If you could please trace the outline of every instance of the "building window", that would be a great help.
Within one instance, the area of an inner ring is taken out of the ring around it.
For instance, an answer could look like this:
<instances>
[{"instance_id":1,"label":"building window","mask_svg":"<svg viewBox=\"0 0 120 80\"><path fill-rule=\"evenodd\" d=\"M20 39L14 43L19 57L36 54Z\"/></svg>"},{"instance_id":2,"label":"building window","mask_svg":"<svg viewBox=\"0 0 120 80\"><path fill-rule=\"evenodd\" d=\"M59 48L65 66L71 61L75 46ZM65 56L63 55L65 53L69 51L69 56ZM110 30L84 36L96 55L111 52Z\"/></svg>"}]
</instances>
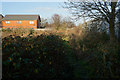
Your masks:
<instances>
[{"instance_id":1,"label":"building window","mask_svg":"<svg viewBox=\"0 0 120 80\"><path fill-rule=\"evenodd\" d=\"M17 24L21 24L21 21L17 21Z\"/></svg>"},{"instance_id":2,"label":"building window","mask_svg":"<svg viewBox=\"0 0 120 80\"><path fill-rule=\"evenodd\" d=\"M34 24L34 21L29 21L29 24Z\"/></svg>"},{"instance_id":3,"label":"building window","mask_svg":"<svg viewBox=\"0 0 120 80\"><path fill-rule=\"evenodd\" d=\"M10 21L5 21L6 24L10 24Z\"/></svg>"}]
</instances>

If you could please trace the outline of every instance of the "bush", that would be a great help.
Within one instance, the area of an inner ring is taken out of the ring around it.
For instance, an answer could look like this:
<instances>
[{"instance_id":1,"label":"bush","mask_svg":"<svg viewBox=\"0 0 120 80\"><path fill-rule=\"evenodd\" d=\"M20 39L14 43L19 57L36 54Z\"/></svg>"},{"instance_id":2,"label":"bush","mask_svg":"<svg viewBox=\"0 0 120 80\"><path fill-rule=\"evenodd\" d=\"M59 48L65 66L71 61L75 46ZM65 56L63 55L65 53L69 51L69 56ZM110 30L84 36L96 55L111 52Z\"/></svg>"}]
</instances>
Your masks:
<instances>
[{"instance_id":1,"label":"bush","mask_svg":"<svg viewBox=\"0 0 120 80\"><path fill-rule=\"evenodd\" d=\"M50 34L52 35L42 35L35 37L28 37L28 38L17 36L16 37L10 36L3 39L3 44L2 42L3 48L3 79L11 79L9 78L15 79L19 79L23 78L28 79L32 79L37 78L35 79L42 78L51 78L49 79L56 78L54 79L63 78L73 77L72 71L73 71L69 63L68 56L73 53L71 48L66 41L62 40L61 37L57 36L58 35L54 35Z\"/></svg>"},{"instance_id":2,"label":"bush","mask_svg":"<svg viewBox=\"0 0 120 80\"><path fill-rule=\"evenodd\" d=\"M3 40L3 79L8 78L18 79L23 78L28 79L32 79L35 77L36 79L41 78L47 78L51 79L56 78L54 79L65 78L75 78L73 79L82 78L120 78L120 68L119 70L120 62L120 43L116 42L112 43L109 40L109 36L104 33L94 32L84 31L76 32L77 28L73 31L74 32L69 31L69 34L67 30L67 35L65 34L66 32L62 31L50 31L42 32L42 35L37 36L33 35L26 34L28 35L27 37L13 36L5 37ZM53 35L53 34L57 34L58 35ZM76 33L80 33L79 35ZM30 31L31 30L27 31L30 32ZM36 31L33 32L36 33ZM41 34L41 30L40 33Z\"/></svg>"},{"instance_id":3,"label":"bush","mask_svg":"<svg viewBox=\"0 0 120 80\"><path fill-rule=\"evenodd\" d=\"M119 78L120 70L119 71L120 61L119 63L120 57L119 58L120 54L120 46L118 42L110 43L108 35L107 35L103 33L99 33L93 34L95 33L90 33L88 34L81 39L82 38L76 38L75 40L75 36L72 37L70 41L70 45L73 47L76 52L76 55L78 55L78 58L77 67L75 67L75 72L74 72L76 77L83 78L110 78L108 77L113 78Z\"/></svg>"}]
</instances>

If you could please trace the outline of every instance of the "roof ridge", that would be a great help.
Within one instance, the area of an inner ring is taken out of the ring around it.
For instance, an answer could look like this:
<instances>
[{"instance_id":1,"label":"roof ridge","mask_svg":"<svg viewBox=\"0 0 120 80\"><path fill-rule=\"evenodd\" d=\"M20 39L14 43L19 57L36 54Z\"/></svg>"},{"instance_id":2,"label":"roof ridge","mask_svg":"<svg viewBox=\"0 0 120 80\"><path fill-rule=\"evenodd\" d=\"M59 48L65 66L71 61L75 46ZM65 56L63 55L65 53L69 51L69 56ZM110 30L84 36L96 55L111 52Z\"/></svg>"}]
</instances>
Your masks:
<instances>
[{"instance_id":1,"label":"roof ridge","mask_svg":"<svg viewBox=\"0 0 120 80\"><path fill-rule=\"evenodd\" d=\"M5 15L5 16L3 20L37 20L39 16L40 17L39 15Z\"/></svg>"},{"instance_id":2,"label":"roof ridge","mask_svg":"<svg viewBox=\"0 0 120 80\"><path fill-rule=\"evenodd\" d=\"M23 15L19 15L15 14L17 15L7 14L6 17L7 15L12 16L32 16L30 15L25 15L27 14ZM32 15L35 16L39 16L37 15Z\"/></svg>"}]
</instances>

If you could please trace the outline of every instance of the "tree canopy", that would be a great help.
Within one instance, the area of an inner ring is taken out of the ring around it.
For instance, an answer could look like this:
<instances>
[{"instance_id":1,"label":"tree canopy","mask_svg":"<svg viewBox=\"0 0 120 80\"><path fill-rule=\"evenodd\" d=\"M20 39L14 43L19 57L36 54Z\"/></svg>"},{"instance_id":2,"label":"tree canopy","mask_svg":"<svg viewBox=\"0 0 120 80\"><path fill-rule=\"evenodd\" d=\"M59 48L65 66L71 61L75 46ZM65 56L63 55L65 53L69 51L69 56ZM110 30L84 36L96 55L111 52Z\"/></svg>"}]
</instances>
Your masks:
<instances>
[{"instance_id":1,"label":"tree canopy","mask_svg":"<svg viewBox=\"0 0 120 80\"><path fill-rule=\"evenodd\" d=\"M110 40L114 40L115 38L115 30L114 32L115 24L115 19L118 13L119 15L120 11L120 8L119 10L120 4L120 0L89 0L91 1L87 0L83 1L79 0L75 1L71 0L73 1L68 0L68 2L65 2L65 6L66 4L65 8L69 9L71 13L72 15L73 13L73 17L74 15L76 19L81 19L79 18L84 17L85 19L100 20L104 20L109 23L110 36Z\"/></svg>"}]
</instances>

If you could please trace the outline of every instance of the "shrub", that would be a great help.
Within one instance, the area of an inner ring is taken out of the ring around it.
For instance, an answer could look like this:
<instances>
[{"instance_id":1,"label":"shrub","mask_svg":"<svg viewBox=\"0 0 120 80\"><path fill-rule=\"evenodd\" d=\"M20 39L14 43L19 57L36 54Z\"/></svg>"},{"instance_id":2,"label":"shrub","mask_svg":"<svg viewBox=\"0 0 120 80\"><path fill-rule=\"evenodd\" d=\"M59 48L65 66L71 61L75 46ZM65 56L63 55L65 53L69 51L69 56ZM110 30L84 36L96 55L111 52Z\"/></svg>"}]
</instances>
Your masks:
<instances>
[{"instance_id":1,"label":"shrub","mask_svg":"<svg viewBox=\"0 0 120 80\"><path fill-rule=\"evenodd\" d=\"M13 38L13 36L10 36L3 39L3 44L2 42L3 48L3 79L11 79L9 78L16 79L24 78L27 79L32 79L37 78L35 79L42 78L64 78L73 77L72 72L73 71L69 63L68 56L73 53L71 48L66 41L62 40L61 37L57 36L58 35L54 35L50 34L52 35L42 35L35 37L31 37L27 38L25 37L21 38L20 36L17 36Z\"/></svg>"},{"instance_id":2,"label":"shrub","mask_svg":"<svg viewBox=\"0 0 120 80\"><path fill-rule=\"evenodd\" d=\"M55 30L42 32L40 31L34 31L34 33L37 33L42 35L36 36L33 34L31 37L30 35L26 37L14 36L5 37L3 40L3 78L9 78L18 79L22 78L31 79L35 77L38 78L54 78L56 79L61 77L62 78L75 78L73 79L82 78L120 78L120 72L119 68L120 64L120 43L116 42L112 43L109 42L109 36L104 33L96 32L83 31L79 31L78 28L74 28L73 32L69 30L69 31L66 32L62 30L63 31L57 31ZM19 29L17 33L19 33ZM29 29L28 34L30 31Z\"/></svg>"},{"instance_id":3,"label":"shrub","mask_svg":"<svg viewBox=\"0 0 120 80\"><path fill-rule=\"evenodd\" d=\"M103 33L99 33L93 34L95 33L89 33L88 35L84 36L84 38L83 39L77 38L78 39L72 38L70 43L73 48L77 47L76 51L77 49L76 55L78 55L78 59L79 57L77 64L76 71L75 73L76 77L88 78L92 77L97 78L119 78L120 71L118 66L120 65L119 61L120 59L119 55L120 55L119 53L120 49L119 43L115 42L114 43L110 43L108 35L107 35ZM81 68L83 69L78 71L78 69L79 69Z\"/></svg>"}]
</instances>

